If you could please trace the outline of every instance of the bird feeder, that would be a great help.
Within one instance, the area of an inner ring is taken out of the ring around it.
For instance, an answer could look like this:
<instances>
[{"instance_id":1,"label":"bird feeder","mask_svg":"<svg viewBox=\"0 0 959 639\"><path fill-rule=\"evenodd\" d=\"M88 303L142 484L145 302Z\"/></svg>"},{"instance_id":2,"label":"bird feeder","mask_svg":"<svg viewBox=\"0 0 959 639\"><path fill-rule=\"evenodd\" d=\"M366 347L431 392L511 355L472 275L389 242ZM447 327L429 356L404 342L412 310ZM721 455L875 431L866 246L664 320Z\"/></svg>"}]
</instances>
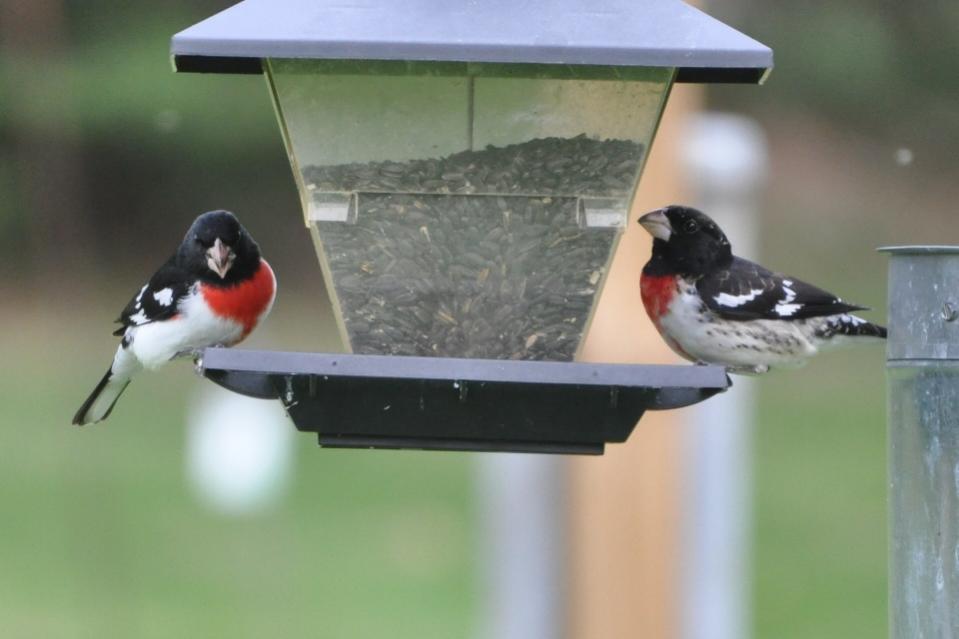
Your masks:
<instances>
[{"instance_id":1,"label":"bird feeder","mask_svg":"<svg viewBox=\"0 0 959 639\"><path fill-rule=\"evenodd\" d=\"M671 408L696 402L724 389L728 383L721 369L572 364L586 333L673 82L760 82L771 66L771 50L677 0L582 1L403 3L380 0L346 4L320 0L246 0L174 36L171 51L177 72L264 73L339 329L350 356L208 351L200 366L208 377L243 393L281 398L299 428L319 432L321 444L557 452L602 452L605 441L623 441L646 408ZM610 420L627 426L603 427Z\"/></svg>"}]
</instances>

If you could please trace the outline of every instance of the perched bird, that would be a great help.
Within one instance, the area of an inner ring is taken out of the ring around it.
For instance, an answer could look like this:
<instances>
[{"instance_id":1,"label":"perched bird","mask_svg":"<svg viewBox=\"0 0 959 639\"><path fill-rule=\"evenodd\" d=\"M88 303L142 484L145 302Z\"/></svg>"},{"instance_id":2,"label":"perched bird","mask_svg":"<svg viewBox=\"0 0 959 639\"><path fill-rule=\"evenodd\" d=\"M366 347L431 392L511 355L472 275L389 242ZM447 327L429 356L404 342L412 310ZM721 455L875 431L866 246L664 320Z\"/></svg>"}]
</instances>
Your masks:
<instances>
[{"instance_id":1,"label":"perched bird","mask_svg":"<svg viewBox=\"0 0 959 639\"><path fill-rule=\"evenodd\" d=\"M715 222L697 209L673 205L644 214L638 221L654 238L652 256L641 272L641 295L647 313L666 342L678 354L692 361L725 366L731 372L743 374L765 374L771 367L799 365L826 346L866 338L886 338L886 329L849 313L866 308L845 302L832 294L792 277L772 272L757 264L733 255L729 241Z\"/></svg>"},{"instance_id":2,"label":"perched bird","mask_svg":"<svg viewBox=\"0 0 959 639\"><path fill-rule=\"evenodd\" d=\"M127 304L117 321L122 325L113 335L123 336L111 366L72 419L78 425L98 422L108 417L119 397L135 374L144 368L153 370L176 356L209 346L232 346L245 338L270 311L275 297L276 281L271 267L261 257L258 245L230 211L218 210L202 214L194 221L174 255L162 266Z\"/></svg>"}]
</instances>

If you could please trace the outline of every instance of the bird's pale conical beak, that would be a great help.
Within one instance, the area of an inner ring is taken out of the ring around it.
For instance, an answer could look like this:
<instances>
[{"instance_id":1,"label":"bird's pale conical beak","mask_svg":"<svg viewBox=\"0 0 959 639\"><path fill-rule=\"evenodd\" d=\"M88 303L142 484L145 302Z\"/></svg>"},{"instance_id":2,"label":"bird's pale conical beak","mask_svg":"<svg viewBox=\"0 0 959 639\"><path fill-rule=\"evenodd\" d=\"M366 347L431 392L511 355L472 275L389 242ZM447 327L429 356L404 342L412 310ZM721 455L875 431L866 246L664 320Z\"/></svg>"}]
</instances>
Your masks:
<instances>
[{"instance_id":1,"label":"bird's pale conical beak","mask_svg":"<svg viewBox=\"0 0 959 639\"><path fill-rule=\"evenodd\" d=\"M217 273L222 280L226 275L233 263L234 255L230 247L217 238L212 246L206 251L207 259L207 263L210 269Z\"/></svg>"},{"instance_id":2,"label":"bird's pale conical beak","mask_svg":"<svg viewBox=\"0 0 959 639\"><path fill-rule=\"evenodd\" d=\"M657 209L644 215L639 218L638 223L651 235L655 238L668 242L673 231L668 218L665 213L665 209Z\"/></svg>"}]
</instances>

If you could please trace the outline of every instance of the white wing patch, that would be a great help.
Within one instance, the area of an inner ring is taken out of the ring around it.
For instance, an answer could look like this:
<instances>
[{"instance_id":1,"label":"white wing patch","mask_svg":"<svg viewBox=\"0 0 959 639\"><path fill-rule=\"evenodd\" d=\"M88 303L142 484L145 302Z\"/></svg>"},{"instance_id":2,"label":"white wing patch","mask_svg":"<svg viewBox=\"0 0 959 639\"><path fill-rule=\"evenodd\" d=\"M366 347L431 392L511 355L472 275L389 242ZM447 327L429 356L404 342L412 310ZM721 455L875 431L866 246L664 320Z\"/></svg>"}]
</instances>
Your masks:
<instances>
[{"instance_id":1,"label":"white wing patch","mask_svg":"<svg viewBox=\"0 0 959 639\"><path fill-rule=\"evenodd\" d=\"M775 313L781 317L788 317L792 316L795 312L801 309L802 305L798 304L778 303L774 309Z\"/></svg>"},{"instance_id":2,"label":"white wing patch","mask_svg":"<svg viewBox=\"0 0 959 639\"><path fill-rule=\"evenodd\" d=\"M797 296L796 292L792 289L793 281L789 280L783 280L783 289L785 293L785 297L774 306L774 312L781 317L789 317L802 308L802 304L793 303Z\"/></svg>"},{"instance_id":3,"label":"white wing patch","mask_svg":"<svg viewBox=\"0 0 959 639\"><path fill-rule=\"evenodd\" d=\"M153 293L153 297L160 305L165 306L171 306L173 299L173 292L172 288L168 287Z\"/></svg>"},{"instance_id":4,"label":"white wing patch","mask_svg":"<svg viewBox=\"0 0 959 639\"><path fill-rule=\"evenodd\" d=\"M853 326L857 326L862 325L867 323L866 320L853 315L847 314L843 314L839 316L839 321L845 323L851 324Z\"/></svg>"},{"instance_id":5,"label":"white wing patch","mask_svg":"<svg viewBox=\"0 0 959 639\"><path fill-rule=\"evenodd\" d=\"M764 289L751 289L749 293L738 295L732 295L725 293L721 293L713 298L717 304L732 308L738 307L751 301L764 292Z\"/></svg>"},{"instance_id":6,"label":"white wing patch","mask_svg":"<svg viewBox=\"0 0 959 639\"><path fill-rule=\"evenodd\" d=\"M135 303L135 307L138 311L142 305L142 297L144 293L148 287L148 284L145 284L140 290L136 298Z\"/></svg>"}]
</instances>

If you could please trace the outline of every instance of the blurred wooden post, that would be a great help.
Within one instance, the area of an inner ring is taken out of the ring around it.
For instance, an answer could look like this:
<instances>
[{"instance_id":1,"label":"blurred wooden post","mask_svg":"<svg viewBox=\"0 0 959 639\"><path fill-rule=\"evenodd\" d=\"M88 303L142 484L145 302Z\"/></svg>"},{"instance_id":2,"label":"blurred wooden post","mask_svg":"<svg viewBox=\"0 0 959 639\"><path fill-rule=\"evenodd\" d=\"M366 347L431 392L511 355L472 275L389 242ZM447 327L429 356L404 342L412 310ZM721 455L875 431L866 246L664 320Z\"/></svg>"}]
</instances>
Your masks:
<instances>
[{"instance_id":1,"label":"blurred wooden post","mask_svg":"<svg viewBox=\"0 0 959 639\"><path fill-rule=\"evenodd\" d=\"M627 444L607 446L605 456L573 460L570 478L570 520L569 625L571 639L669 639L678 636L681 528L680 517L682 438L679 426L684 414L675 411L645 415ZM689 195L682 182L678 130L686 116L701 106L703 92L699 86L679 85L674 87L642 178L629 223L612 267L581 358L585 361L610 362L678 363L679 359L668 350L645 315L639 294L639 274L650 253L650 238L634 221L642 212L684 199Z\"/></svg>"}]
</instances>

